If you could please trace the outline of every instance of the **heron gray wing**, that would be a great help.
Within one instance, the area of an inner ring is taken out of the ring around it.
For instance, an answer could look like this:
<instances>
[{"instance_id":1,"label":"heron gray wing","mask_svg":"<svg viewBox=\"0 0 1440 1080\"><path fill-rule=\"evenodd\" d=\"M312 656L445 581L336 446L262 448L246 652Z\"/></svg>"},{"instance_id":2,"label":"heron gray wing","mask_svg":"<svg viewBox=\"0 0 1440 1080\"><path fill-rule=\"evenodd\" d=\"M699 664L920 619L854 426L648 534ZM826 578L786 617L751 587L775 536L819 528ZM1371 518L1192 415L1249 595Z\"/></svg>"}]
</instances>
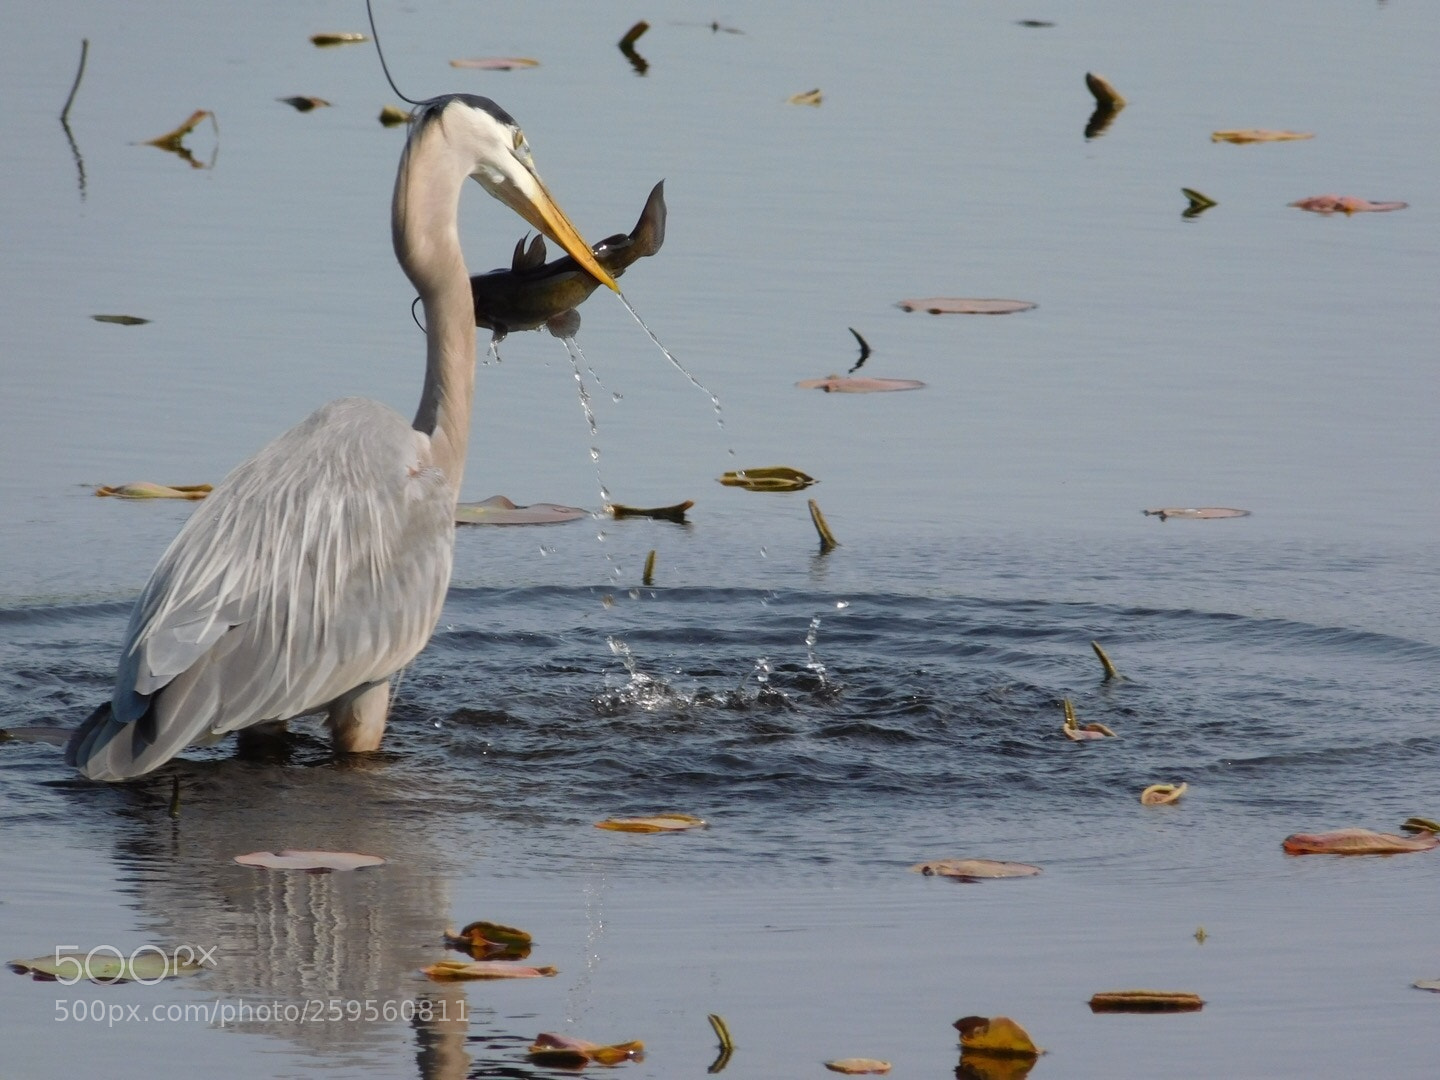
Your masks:
<instances>
[{"instance_id":1,"label":"heron gray wing","mask_svg":"<svg viewBox=\"0 0 1440 1080\"><path fill-rule=\"evenodd\" d=\"M105 739L116 759L94 767L123 777L148 771L189 744L262 722L313 713L349 690L390 677L421 650L437 621L450 575L454 500L443 473L428 464L428 440L391 409L363 399L343 399L325 406L233 471L199 507L160 561L132 616L108 719L111 728L133 726L127 737ZM88 756L94 760L105 748L92 746Z\"/></svg>"}]
</instances>

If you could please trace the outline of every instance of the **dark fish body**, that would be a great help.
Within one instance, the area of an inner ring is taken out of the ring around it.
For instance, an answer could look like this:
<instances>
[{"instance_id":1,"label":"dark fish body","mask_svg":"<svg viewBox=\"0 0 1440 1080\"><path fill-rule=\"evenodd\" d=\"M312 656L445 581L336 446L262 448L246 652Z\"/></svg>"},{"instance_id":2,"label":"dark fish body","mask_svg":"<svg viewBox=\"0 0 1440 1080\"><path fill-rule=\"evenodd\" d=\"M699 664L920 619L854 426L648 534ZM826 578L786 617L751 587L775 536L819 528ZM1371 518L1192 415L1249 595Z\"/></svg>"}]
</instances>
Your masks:
<instances>
[{"instance_id":1,"label":"dark fish body","mask_svg":"<svg viewBox=\"0 0 1440 1080\"><path fill-rule=\"evenodd\" d=\"M536 329L575 309L601 284L568 255L547 263L544 238L537 235L528 243L522 238L516 245L511 267L470 277L477 325L492 330L497 340L510 332ZM629 234L615 234L594 245L592 251L603 268L617 279L637 259L655 254L663 244L666 220L662 181L653 188L636 225Z\"/></svg>"}]
</instances>

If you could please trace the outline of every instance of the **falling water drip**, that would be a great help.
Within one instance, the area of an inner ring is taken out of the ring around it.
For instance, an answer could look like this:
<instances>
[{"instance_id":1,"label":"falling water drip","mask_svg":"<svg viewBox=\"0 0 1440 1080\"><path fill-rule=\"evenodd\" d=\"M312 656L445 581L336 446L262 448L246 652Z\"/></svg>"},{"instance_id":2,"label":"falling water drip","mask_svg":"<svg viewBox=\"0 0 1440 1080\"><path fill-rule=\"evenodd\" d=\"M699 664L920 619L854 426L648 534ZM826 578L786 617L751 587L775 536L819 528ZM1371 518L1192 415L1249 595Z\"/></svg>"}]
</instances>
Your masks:
<instances>
[{"instance_id":1,"label":"falling water drip","mask_svg":"<svg viewBox=\"0 0 1440 1080\"><path fill-rule=\"evenodd\" d=\"M564 336L563 343L570 360L577 389L579 402L592 439L598 440L599 432L590 392L585 380L584 371L588 369L599 384L598 377L585 361L583 352L573 336ZM604 517L608 512L607 508L610 501L610 490L602 474L600 464L602 453L599 443L592 443L588 452L595 469L595 477L602 507L597 516ZM609 576L618 581L622 573L613 551L606 551L605 556L609 566ZM596 540L603 545L607 536L603 529L597 529Z\"/></svg>"},{"instance_id":2,"label":"falling water drip","mask_svg":"<svg viewBox=\"0 0 1440 1080\"><path fill-rule=\"evenodd\" d=\"M818 638L821 620L818 615L811 618L805 640L805 644L807 652L807 669L814 673L818 680L822 690L828 687L828 673L825 666L816 653L815 648Z\"/></svg>"},{"instance_id":3,"label":"falling water drip","mask_svg":"<svg viewBox=\"0 0 1440 1080\"><path fill-rule=\"evenodd\" d=\"M723 432L725 425L721 402L716 394L703 384L688 370L680 362L661 342L622 293L617 293L621 301L646 334L676 370L684 376L689 383L707 396L711 404L717 425ZM730 456L734 456L733 446L729 451Z\"/></svg>"}]
</instances>

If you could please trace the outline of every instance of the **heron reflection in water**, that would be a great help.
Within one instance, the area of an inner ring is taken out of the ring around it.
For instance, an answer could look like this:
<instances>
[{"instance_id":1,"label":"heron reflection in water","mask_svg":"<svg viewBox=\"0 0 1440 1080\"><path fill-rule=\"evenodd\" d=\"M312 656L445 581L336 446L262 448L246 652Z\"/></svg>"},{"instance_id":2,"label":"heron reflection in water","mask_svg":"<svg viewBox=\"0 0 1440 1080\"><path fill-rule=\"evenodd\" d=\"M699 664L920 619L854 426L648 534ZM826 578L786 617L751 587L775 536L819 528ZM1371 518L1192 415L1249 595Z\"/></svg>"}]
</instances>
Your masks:
<instances>
[{"instance_id":1,"label":"heron reflection in water","mask_svg":"<svg viewBox=\"0 0 1440 1080\"><path fill-rule=\"evenodd\" d=\"M474 382L476 311L457 231L458 198L468 176L563 248L585 273L618 292L615 282L550 195L535 170L528 142L514 118L489 99L458 93L420 103L400 162L391 209L396 257L420 296L427 328L426 373L414 421L375 401L347 397L324 406L234 470L198 508L162 557L131 614L112 698L87 718L68 743L66 759L92 780L119 781L149 773L191 744L213 742L231 732L323 712L337 752L369 751L379 747L388 713L391 677L422 651L438 620L452 570L454 515L466 456Z\"/></svg>"}]
</instances>

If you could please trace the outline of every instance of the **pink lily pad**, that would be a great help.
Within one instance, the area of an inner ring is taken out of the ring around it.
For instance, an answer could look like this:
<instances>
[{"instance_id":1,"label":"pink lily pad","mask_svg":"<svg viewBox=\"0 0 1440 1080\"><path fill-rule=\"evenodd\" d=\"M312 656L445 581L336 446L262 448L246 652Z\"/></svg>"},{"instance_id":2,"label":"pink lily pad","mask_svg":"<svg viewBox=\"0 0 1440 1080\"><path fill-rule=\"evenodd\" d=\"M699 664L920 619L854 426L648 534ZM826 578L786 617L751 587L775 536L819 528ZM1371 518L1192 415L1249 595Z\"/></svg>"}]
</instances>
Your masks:
<instances>
[{"instance_id":1,"label":"pink lily pad","mask_svg":"<svg viewBox=\"0 0 1440 1080\"><path fill-rule=\"evenodd\" d=\"M1030 310L1038 307L1036 303L1022 300L932 297L919 299L908 299L897 302L897 306L908 312L921 311L936 315L948 313L969 314L1006 314Z\"/></svg>"},{"instance_id":2,"label":"pink lily pad","mask_svg":"<svg viewBox=\"0 0 1440 1080\"><path fill-rule=\"evenodd\" d=\"M912 390L922 388L926 385L920 380L861 377L832 375L825 378L800 381L795 384L800 389L818 389L828 393L869 393Z\"/></svg>"},{"instance_id":3,"label":"pink lily pad","mask_svg":"<svg viewBox=\"0 0 1440 1080\"><path fill-rule=\"evenodd\" d=\"M548 524L570 521L589 516L589 511L579 508L547 503L538 503L520 507L503 495L497 495L476 503L461 503L456 506L456 523L462 524L507 525Z\"/></svg>"},{"instance_id":4,"label":"pink lily pad","mask_svg":"<svg viewBox=\"0 0 1440 1080\"><path fill-rule=\"evenodd\" d=\"M1384 201L1376 202L1353 196L1344 196L1333 194L1324 194L1298 200L1287 205L1304 210L1324 214L1343 213L1348 215L1360 212L1387 212L1406 208L1408 203L1400 201Z\"/></svg>"},{"instance_id":5,"label":"pink lily pad","mask_svg":"<svg viewBox=\"0 0 1440 1080\"><path fill-rule=\"evenodd\" d=\"M449 62L452 67L465 69L488 70L511 70L531 68L539 66L539 61L532 58L522 57L481 57L453 60Z\"/></svg>"},{"instance_id":6,"label":"pink lily pad","mask_svg":"<svg viewBox=\"0 0 1440 1080\"><path fill-rule=\"evenodd\" d=\"M266 869L288 870L293 869L317 872L348 871L385 864L386 859L376 856L356 853L289 849L278 851L260 851L234 856L234 861L238 864Z\"/></svg>"},{"instance_id":7,"label":"pink lily pad","mask_svg":"<svg viewBox=\"0 0 1440 1080\"><path fill-rule=\"evenodd\" d=\"M1162 521L1171 518L1200 519L1223 519L1250 516L1251 511L1232 508L1213 507L1195 508L1183 508L1173 507L1169 508L1146 509L1142 513L1147 516L1158 516Z\"/></svg>"},{"instance_id":8,"label":"pink lily pad","mask_svg":"<svg viewBox=\"0 0 1440 1080\"><path fill-rule=\"evenodd\" d=\"M1296 855L1317 853L1344 855L1387 854L1430 850L1440 845L1440 838L1428 831L1412 837L1381 833L1361 828L1348 828L1320 834L1294 834L1285 838L1282 846L1287 853Z\"/></svg>"}]
</instances>

